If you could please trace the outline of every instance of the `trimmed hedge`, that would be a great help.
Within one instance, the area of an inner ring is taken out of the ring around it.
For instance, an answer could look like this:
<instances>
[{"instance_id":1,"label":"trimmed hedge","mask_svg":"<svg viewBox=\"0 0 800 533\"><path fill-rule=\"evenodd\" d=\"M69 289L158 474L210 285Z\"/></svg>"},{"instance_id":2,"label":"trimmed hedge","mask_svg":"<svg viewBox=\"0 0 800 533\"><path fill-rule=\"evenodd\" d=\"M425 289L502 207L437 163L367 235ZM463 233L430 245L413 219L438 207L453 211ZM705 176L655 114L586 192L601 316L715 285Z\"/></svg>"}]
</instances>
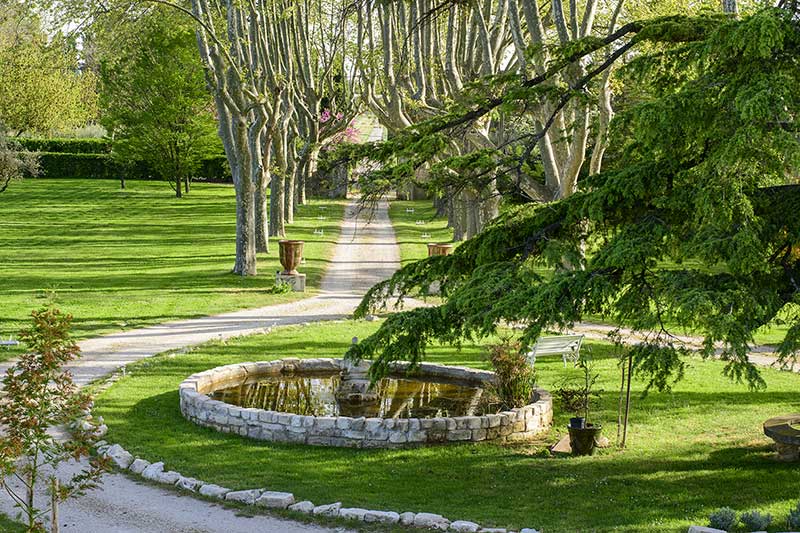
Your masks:
<instances>
[{"instance_id":1,"label":"trimmed hedge","mask_svg":"<svg viewBox=\"0 0 800 533\"><path fill-rule=\"evenodd\" d=\"M109 140L101 138L16 138L15 140L26 149L33 152L50 153L79 154L108 154L111 150L111 144Z\"/></svg>"},{"instance_id":2,"label":"trimmed hedge","mask_svg":"<svg viewBox=\"0 0 800 533\"><path fill-rule=\"evenodd\" d=\"M120 177L120 170L111 157L107 154L77 153L57 153L43 152L38 154L41 171L40 177L51 178L61 178L78 179L82 178L105 179L116 179Z\"/></svg>"},{"instance_id":3,"label":"trimmed hedge","mask_svg":"<svg viewBox=\"0 0 800 533\"><path fill-rule=\"evenodd\" d=\"M148 167L141 162L131 166L124 166L115 161L109 154L67 153L57 153L43 152L38 154L41 171L40 177L79 179L83 178L98 179L118 179L122 178L134 180L138 179L143 180L158 179ZM195 177L212 181L230 181L231 177L227 159L223 156L216 156L202 160L200 169Z\"/></svg>"},{"instance_id":4,"label":"trimmed hedge","mask_svg":"<svg viewBox=\"0 0 800 533\"><path fill-rule=\"evenodd\" d=\"M112 145L108 139L92 138L20 138L15 140L26 149L38 153L42 177L57 178L129 179L157 179L151 169L142 162L136 162L130 165L121 164L110 155ZM224 155L206 157L201 163L196 178L212 181L231 181L230 167Z\"/></svg>"}]
</instances>

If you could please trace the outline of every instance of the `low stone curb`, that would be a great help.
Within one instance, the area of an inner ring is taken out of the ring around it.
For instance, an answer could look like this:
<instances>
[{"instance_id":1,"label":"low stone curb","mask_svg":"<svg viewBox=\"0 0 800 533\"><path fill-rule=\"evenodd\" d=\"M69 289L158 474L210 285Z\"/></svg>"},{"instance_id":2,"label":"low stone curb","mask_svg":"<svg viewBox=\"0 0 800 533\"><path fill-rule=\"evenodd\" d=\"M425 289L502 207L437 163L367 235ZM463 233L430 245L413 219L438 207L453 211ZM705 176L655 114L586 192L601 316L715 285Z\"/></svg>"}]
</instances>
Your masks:
<instances>
[{"instance_id":1,"label":"low stone curb","mask_svg":"<svg viewBox=\"0 0 800 533\"><path fill-rule=\"evenodd\" d=\"M134 456L118 444L110 444L100 441L96 446L97 453L107 458L120 469L140 476L148 480L223 501L230 501L272 509L285 509L311 515L340 518L368 523L399 524L417 528L464 533L517 533L503 528L487 528L473 522L464 520L450 520L438 514L388 511L343 507L341 502L322 505L316 505L308 500L296 502L295 496L291 493L267 490L263 488L234 491L224 487L185 476L175 471L165 471L163 462L152 463ZM518 533L539 533L536 529L523 528Z\"/></svg>"},{"instance_id":2,"label":"low stone curb","mask_svg":"<svg viewBox=\"0 0 800 533\"><path fill-rule=\"evenodd\" d=\"M212 399L208 394L227 385L264 376L301 375L305 372L340 372L344 364L343 359L308 359L286 358L278 360L233 364L215 368L189 376L179 385L180 409L184 417L198 425L259 440L298 443L311 445L361 448L409 448L431 443L495 441L526 441L549 429L553 416L551 395L544 389L535 389L533 403L501 413L487 415L429 418L374 418L338 416L312 416L240 407ZM412 375L451 380L482 386L494 382L496 378L493 372L433 363L420 363ZM394 362L390 370L391 375L406 375L410 363Z\"/></svg>"}]
</instances>

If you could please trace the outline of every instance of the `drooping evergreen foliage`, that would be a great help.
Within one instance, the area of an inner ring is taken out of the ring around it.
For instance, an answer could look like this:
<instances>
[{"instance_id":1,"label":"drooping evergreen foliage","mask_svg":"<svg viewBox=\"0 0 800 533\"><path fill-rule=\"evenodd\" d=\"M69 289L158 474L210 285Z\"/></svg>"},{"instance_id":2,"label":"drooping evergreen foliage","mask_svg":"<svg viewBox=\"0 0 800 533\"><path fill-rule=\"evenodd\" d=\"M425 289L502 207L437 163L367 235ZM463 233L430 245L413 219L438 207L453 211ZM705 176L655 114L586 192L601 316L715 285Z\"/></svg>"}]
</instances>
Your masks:
<instances>
[{"instance_id":1,"label":"drooping evergreen foliage","mask_svg":"<svg viewBox=\"0 0 800 533\"><path fill-rule=\"evenodd\" d=\"M437 307L416 309L389 316L378 332L351 348L349 358L375 357L374 373L379 374L394 359L420 360L429 341L457 342L464 337L489 334L502 322L525 323L523 342L532 343L545 329L567 327L589 315L599 315L642 333L647 340L633 351L636 368L649 376L651 385L664 389L682 372L681 347L671 333L677 327L689 328L705 335L703 354L709 357L719 346L729 375L758 387L763 382L746 356L755 331L780 316L791 324L779 350L786 360L800 348L800 187L800 90L800 28L796 9L768 9L743 19L678 25L640 26L639 35L651 28L646 40L658 42L629 65L627 74L643 87L641 101L620 115L614 125L615 158L609 170L585 179L578 194L556 202L527 204L506 210L489 228L457 249L453 255L433 257L405 267L391 279L374 287L359 306L358 315L376 310L397 295L403 298L439 279L444 302Z\"/></svg>"}]
</instances>

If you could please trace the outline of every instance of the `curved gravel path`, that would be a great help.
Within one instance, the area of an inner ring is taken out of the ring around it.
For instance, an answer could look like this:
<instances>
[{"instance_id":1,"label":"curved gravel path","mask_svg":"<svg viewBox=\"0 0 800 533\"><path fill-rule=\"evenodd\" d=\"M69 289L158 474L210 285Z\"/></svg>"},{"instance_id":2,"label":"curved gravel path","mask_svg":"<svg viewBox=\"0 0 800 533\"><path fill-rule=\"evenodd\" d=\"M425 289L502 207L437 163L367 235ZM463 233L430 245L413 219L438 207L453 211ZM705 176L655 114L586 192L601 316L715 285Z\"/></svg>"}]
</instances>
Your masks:
<instances>
[{"instance_id":1,"label":"curved gravel path","mask_svg":"<svg viewBox=\"0 0 800 533\"><path fill-rule=\"evenodd\" d=\"M399 249L388 215L388 203L381 202L368 225L359 217L354 202L348 207L330 265L322 282L321 292L314 297L290 303L233 312L203 318L184 320L109 335L80 342L83 357L70 368L77 383L84 384L110 373L124 365L169 350L180 349L212 340L262 332L274 326L340 319L351 314L364 292L375 283L390 276L400 265ZM66 502L60 508L61 533L251 533L255 532L324 533L346 530L304 524L268 516L243 517L234 510L154 486L142 484L116 472L105 476L101 487L80 498ZM0 511L12 516L16 514L10 499L4 495L0 497Z\"/></svg>"}]
</instances>

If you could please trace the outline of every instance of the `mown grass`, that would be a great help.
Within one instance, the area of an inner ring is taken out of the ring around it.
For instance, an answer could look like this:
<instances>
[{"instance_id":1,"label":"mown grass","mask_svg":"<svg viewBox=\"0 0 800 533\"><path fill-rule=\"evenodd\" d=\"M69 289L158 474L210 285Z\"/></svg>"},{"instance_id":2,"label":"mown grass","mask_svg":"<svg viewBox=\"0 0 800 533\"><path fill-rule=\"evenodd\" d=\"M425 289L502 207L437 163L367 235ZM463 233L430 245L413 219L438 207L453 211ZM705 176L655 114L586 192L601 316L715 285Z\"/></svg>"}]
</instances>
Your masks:
<instances>
[{"instance_id":1,"label":"mown grass","mask_svg":"<svg viewBox=\"0 0 800 533\"><path fill-rule=\"evenodd\" d=\"M741 511L756 508L776 516L775 531L785 530L784 517L798 499L796 466L775 462L769 440L761 434L761 423L771 416L799 411L800 376L764 369L768 389L756 393L721 376L722 363L689 358L686 379L676 385L671 393L653 393L641 399L643 385L635 381L628 450L607 449L587 458L550 457L546 447L561 436L569 414L557 410L554 430L539 442L525 445L465 444L402 450L353 450L258 442L197 427L180 417L177 384L191 373L223 364L288 357L341 357L354 335L364 337L377 327L377 323L345 322L277 329L272 333L205 345L186 354L158 357L129 367L129 373L99 398L96 413L105 417L111 442L120 442L133 453L152 460L164 460L168 468L235 489L261 487L289 491L319 504L342 500L345 506L435 512L451 518L510 528L533 527L549 532L602 531L685 531L689 524L704 524L710 511L725 505ZM605 391L594 421L603 424L613 443L620 376L611 345L586 343L600 375L598 386ZM428 360L486 368L482 347L468 343L460 352L448 347L432 347ZM540 358L537 362L539 383L550 390L577 369L564 369L559 358Z\"/></svg>"},{"instance_id":2,"label":"mown grass","mask_svg":"<svg viewBox=\"0 0 800 533\"><path fill-rule=\"evenodd\" d=\"M431 201L426 200L410 201L398 201L390 201L389 215L393 225L399 246L402 265L427 257L427 244L437 242L447 243L452 241L453 233L451 229L447 228L447 222L446 218L436 216L436 210L433 206ZM414 213L407 213L405 209L414 209ZM423 225L417 225L417 221L422 221ZM423 234L430 234L424 238Z\"/></svg>"},{"instance_id":3,"label":"mown grass","mask_svg":"<svg viewBox=\"0 0 800 533\"><path fill-rule=\"evenodd\" d=\"M0 196L3 214L0 224L3 244L0 248L0 335L17 334L31 310L49 302L74 315L74 333L79 338L171 320L272 304L308 296L300 294L271 294L275 272L279 267L276 241L270 254L259 255L260 276L245 278L231 274L235 249L235 208L233 187L228 185L196 184L189 196L178 200L164 182L128 181L126 190L120 190L118 182L105 180L40 180L18 181ZM305 240L306 263L300 269L307 274L310 292L318 285L337 238L344 202L312 200L308 206L300 206L295 223L287 227L288 237ZM324 229L324 236L313 235L316 228ZM0 360L14 352L2 350Z\"/></svg>"}]
</instances>

